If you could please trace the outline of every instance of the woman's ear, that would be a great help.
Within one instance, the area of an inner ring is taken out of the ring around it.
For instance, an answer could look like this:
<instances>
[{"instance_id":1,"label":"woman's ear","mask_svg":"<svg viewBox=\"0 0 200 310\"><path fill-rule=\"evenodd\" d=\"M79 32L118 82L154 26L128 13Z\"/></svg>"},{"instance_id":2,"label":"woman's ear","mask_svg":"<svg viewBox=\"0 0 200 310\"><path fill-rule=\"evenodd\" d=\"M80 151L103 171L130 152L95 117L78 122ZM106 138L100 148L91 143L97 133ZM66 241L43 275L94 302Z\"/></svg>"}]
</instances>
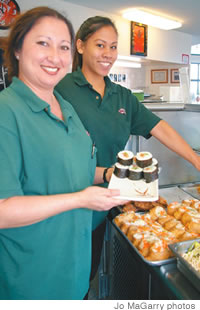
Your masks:
<instances>
[{"instance_id":1,"label":"woman's ear","mask_svg":"<svg viewBox=\"0 0 200 310\"><path fill-rule=\"evenodd\" d=\"M84 48L84 42L82 40L78 39L76 42L76 44L77 50L79 54L83 54Z\"/></svg>"}]
</instances>

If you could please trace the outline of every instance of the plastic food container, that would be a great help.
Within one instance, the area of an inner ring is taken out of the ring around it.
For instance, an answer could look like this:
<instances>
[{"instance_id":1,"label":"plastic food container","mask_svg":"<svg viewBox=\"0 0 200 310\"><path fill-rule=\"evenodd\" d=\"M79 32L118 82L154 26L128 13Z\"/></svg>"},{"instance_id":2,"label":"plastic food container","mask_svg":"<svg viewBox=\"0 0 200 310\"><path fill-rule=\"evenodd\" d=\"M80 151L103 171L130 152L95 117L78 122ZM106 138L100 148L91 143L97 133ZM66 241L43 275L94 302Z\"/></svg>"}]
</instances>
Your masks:
<instances>
[{"instance_id":1,"label":"plastic food container","mask_svg":"<svg viewBox=\"0 0 200 310\"><path fill-rule=\"evenodd\" d=\"M187 252L187 251L194 241L200 241L200 239L194 239L196 240L192 240L176 243L169 245L169 247L174 254L177 259L177 267L181 273L183 273L186 278L191 282L196 289L200 292L200 272L199 272L193 268L191 264L186 261L183 257L183 253Z\"/></svg>"},{"instance_id":2,"label":"plastic food container","mask_svg":"<svg viewBox=\"0 0 200 310\"><path fill-rule=\"evenodd\" d=\"M144 101L144 91L140 90L132 90L133 94L136 96L139 101Z\"/></svg>"}]
</instances>

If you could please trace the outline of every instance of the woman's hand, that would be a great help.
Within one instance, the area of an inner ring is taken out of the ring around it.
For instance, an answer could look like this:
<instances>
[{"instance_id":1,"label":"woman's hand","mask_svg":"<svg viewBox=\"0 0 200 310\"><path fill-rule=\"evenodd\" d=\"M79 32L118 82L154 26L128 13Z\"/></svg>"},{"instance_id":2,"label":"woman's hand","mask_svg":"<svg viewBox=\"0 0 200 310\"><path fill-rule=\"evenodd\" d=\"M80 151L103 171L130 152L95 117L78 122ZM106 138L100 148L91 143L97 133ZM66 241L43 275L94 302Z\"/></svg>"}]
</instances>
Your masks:
<instances>
[{"instance_id":1,"label":"woman's hand","mask_svg":"<svg viewBox=\"0 0 200 310\"><path fill-rule=\"evenodd\" d=\"M120 192L121 191L94 186L93 187L89 187L79 192L63 194L40 196L16 196L5 199L0 199L0 229L18 227L30 225L41 221L52 216L74 209L81 208L87 208L99 211L105 211L111 209L112 207L126 203L126 201L115 198L115 197L120 195Z\"/></svg>"},{"instance_id":2,"label":"woman's hand","mask_svg":"<svg viewBox=\"0 0 200 310\"><path fill-rule=\"evenodd\" d=\"M79 193L79 198L81 202L82 207L88 208L91 209L98 211L105 211L111 209L112 207L125 204L128 201L116 198L114 198L120 195L120 191L119 190L103 188L103 187L92 186L87 188L80 192Z\"/></svg>"}]
</instances>

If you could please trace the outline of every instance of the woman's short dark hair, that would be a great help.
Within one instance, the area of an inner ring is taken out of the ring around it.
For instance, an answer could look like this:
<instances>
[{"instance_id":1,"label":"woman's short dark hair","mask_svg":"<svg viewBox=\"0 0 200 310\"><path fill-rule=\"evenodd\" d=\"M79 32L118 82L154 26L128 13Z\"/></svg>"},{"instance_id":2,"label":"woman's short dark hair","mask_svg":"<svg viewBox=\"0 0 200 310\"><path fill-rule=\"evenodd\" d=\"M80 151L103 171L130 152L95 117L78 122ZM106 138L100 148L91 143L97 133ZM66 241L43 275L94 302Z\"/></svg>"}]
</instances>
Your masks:
<instances>
[{"instance_id":1,"label":"woman's short dark hair","mask_svg":"<svg viewBox=\"0 0 200 310\"><path fill-rule=\"evenodd\" d=\"M41 6L42 7L37 7L29 10L22 14L21 14L15 19L10 28L10 32L7 38L5 38L1 45L1 46L4 51L4 63L8 70L8 76L10 80L14 76L18 76L18 61L16 58L15 53L21 49L26 35L39 20L44 17L54 17L58 19L63 21L67 26L70 34L71 40L72 50L74 47L74 32L73 27L70 21L63 15L57 11L49 7Z\"/></svg>"},{"instance_id":2,"label":"woman's short dark hair","mask_svg":"<svg viewBox=\"0 0 200 310\"><path fill-rule=\"evenodd\" d=\"M112 26L118 36L118 32L116 27L113 21L109 18L101 16L94 16L96 17L91 17L84 21L77 32L75 40L77 42L78 38L79 39L84 42L97 31L102 28L106 26ZM78 70L77 69L78 67L82 68L82 55L78 53L77 47L75 45L75 51L73 60L72 71Z\"/></svg>"}]
</instances>

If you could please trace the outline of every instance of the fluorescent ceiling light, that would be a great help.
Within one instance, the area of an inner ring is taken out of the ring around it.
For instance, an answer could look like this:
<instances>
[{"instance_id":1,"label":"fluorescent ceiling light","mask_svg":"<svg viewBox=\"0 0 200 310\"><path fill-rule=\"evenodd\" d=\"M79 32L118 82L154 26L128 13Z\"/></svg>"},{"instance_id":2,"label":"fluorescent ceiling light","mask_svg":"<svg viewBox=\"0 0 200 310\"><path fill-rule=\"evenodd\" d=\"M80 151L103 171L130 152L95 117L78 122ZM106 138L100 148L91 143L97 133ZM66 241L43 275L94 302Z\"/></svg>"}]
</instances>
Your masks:
<instances>
[{"instance_id":1,"label":"fluorescent ceiling light","mask_svg":"<svg viewBox=\"0 0 200 310\"><path fill-rule=\"evenodd\" d=\"M141 64L139 63L134 62L130 61L118 60L116 60L114 64L114 66L121 67L136 68L141 68Z\"/></svg>"},{"instance_id":2,"label":"fluorescent ceiling light","mask_svg":"<svg viewBox=\"0 0 200 310\"><path fill-rule=\"evenodd\" d=\"M141 60L141 58L136 56L128 56L118 55L118 60L125 60L135 62L140 62Z\"/></svg>"},{"instance_id":3,"label":"fluorescent ceiling light","mask_svg":"<svg viewBox=\"0 0 200 310\"><path fill-rule=\"evenodd\" d=\"M157 14L149 13L146 11L145 11L138 9L132 9L128 10L123 13L123 17L129 20L140 23L152 26L158 28L166 30L169 30L181 27L182 25L180 22L167 18L161 16Z\"/></svg>"}]
</instances>

